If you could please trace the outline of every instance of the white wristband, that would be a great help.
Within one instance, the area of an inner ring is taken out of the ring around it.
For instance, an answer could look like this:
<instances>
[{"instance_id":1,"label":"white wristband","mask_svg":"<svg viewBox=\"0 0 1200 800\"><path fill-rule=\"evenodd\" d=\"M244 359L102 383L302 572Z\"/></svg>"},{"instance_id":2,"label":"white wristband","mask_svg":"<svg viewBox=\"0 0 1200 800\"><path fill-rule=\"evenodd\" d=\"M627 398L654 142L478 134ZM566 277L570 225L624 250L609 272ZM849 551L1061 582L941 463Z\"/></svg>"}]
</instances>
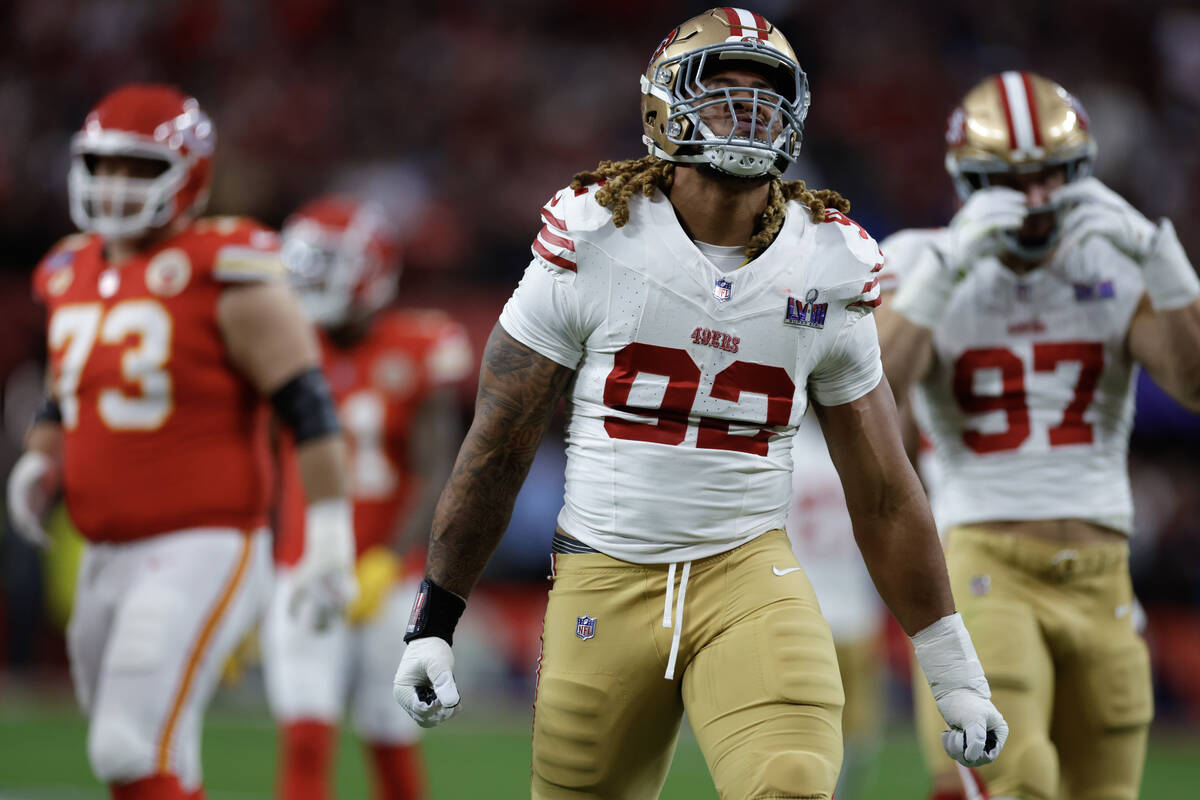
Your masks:
<instances>
[{"instance_id":1,"label":"white wristband","mask_svg":"<svg viewBox=\"0 0 1200 800\"><path fill-rule=\"evenodd\" d=\"M950 305L951 296L961 279L961 274L947 266L935 248L926 246L921 252L919 259L894 295L891 304L892 309L914 323L930 329L935 329L945 316Z\"/></svg>"},{"instance_id":2,"label":"white wristband","mask_svg":"<svg viewBox=\"0 0 1200 800\"><path fill-rule=\"evenodd\" d=\"M1149 253L1143 264L1143 276L1152 307L1158 311L1172 310L1187 306L1200 296L1200 279L1197 275L1179 241L1171 220L1163 218L1160 222Z\"/></svg>"},{"instance_id":3,"label":"white wristband","mask_svg":"<svg viewBox=\"0 0 1200 800\"><path fill-rule=\"evenodd\" d=\"M971 639L958 612L940 619L911 637L916 657L933 692L935 699L939 699L949 692L958 689L968 689L986 698L990 698L990 689Z\"/></svg>"}]
</instances>

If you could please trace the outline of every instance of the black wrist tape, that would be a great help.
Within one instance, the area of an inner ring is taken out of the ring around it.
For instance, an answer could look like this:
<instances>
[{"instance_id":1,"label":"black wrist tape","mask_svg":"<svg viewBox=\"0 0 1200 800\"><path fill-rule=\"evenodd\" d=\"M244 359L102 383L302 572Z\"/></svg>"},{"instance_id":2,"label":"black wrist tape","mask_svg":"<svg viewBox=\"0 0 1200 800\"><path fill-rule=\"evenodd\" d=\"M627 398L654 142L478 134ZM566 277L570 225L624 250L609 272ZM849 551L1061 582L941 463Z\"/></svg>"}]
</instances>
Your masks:
<instances>
[{"instance_id":1,"label":"black wrist tape","mask_svg":"<svg viewBox=\"0 0 1200 800\"><path fill-rule=\"evenodd\" d=\"M298 374L270 395L270 399L281 422L291 429L297 444L339 432L337 413L328 384L319 368L312 368Z\"/></svg>"},{"instance_id":2,"label":"black wrist tape","mask_svg":"<svg viewBox=\"0 0 1200 800\"><path fill-rule=\"evenodd\" d=\"M417 639L436 636L451 644L454 630L466 606L466 601L454 593L441 587L426 578L421 582L412 610L404 639L407 642Z\"/></svg>"},{"instance_id":3,"label":"black wrist tape","mask_svg":"<svg viewBox=\"0 0 1200 800\"><path fill-rule=\"evenodd\" d=\"M50 423L61 424L62 420L62 416L61 409L55 397L51 395L44 396L35 413L34 418L34 424L45 423Z\"/></svg>"}]
</instances>

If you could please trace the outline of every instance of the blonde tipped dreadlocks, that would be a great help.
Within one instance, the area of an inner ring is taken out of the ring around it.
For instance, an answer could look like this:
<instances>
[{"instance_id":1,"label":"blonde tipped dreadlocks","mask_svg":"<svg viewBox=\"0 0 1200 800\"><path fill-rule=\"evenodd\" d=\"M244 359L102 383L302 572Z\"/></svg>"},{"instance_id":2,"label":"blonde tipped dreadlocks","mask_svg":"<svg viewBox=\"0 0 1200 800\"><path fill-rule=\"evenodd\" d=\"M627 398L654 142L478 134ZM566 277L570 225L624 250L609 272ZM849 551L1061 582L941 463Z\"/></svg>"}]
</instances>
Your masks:
<instances>
[{"instance_id":1,"label":"blonde tipped dreadlocks","mask_svg":"<svg viewBox=\"0 0 1200 800\"><path fill-rule=\"evenodd\" d=\"M629 220L628 201L636 192L651 198L657 188L667 193L673 183L675 164L651 155L636 160L604 161L592 170L576 173L570 185L573 190L602 181L606 184L596 193L596 201L602 206L611 210L615 227L623 227ZM834 190L809 190L803 180L785 182L776 177L770 184L768 204L754 234L746 246L747 261L754 259L769 246L782 227L787 202L794 199L807 207L813 222L823 222L827 207L849 213L850 203Z\"/></svg>"}]
</instances>

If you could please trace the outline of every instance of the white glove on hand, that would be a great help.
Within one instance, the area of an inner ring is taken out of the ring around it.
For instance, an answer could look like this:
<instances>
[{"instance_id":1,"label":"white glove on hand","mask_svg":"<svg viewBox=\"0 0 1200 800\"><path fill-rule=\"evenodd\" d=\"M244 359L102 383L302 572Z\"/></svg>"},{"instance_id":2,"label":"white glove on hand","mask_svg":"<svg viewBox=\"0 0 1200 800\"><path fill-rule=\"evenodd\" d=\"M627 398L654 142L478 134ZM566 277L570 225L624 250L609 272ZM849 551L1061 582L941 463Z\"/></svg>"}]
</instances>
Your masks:
<instances>
[{"instance_id":1,"label":"white glove on hand","mask_svg":"<svg viewBox=\"0 0 1200 800\"><path fill-rule=\"evenodd\" d=\"M1061 221L1063 247L1075 246L1090 236L1098 235L1110 240L1114 246L1139 264L1145 261L1150 252L1158 228L1123 198L1094 177L1087 177L1067 184L1055 191L1053 197L1054 202L1064 209Z\"/></svg>"},{"instance_id":2,"label":"white glove on hand","mask_svg":"<svg viewBox=\"0 0 1200 800\"><path fill-rule=\"evenodd\" d=\"M949 756L965 766L975 767L990 763L1000 754L1008 735L1008 725L990 701L990 689L972 643L959 614L955 613L939 620L911 637L917 659L929 683L939 710L950 729L942 733L943 746Z\"/></svg>"},{"instance_id":3,"label":"white glove on hand","mask_svg":"<svg viewBox=\"0 0 1200 800\"><path fill-rule=\"evenodd\" d=\"M1021 227L1028 212L1027 199L1024 193L1010 188L998 186L983 188L973 192L950 222L950 251L947 255L948 266L962 276L982 259L1000 254L1005 248L1004 234L1017 231Z\"/></svg>"},{"instance_id":4,"label":"white glove on hand","mask_svg":"<svg viewBox=\"0 0 1200 800\"><path fill-rule=\"evenodd\" d=\"M357 586L354 568L355 546L350 502L341 498L319 501L309 505L306 512L304 553L291 572L292 595L287 602L288 611L314 630L324 630L357 595Z\"/></svg>"},{"instance_id":5,"label":"white glove on hand","mask_svg":"<svg viewBox=\"0 0 1200 800\"><path fill-rule=\"evenodd\" d=\"M59 487L60 473L55 461L45 453L37 450L27 450L18 460L10 472L7 484L7 504L9 516L17 533L34 545L45 548L51 542L43 526L43 519Z\"/></svg>"},{"instance_id":6,"label":"white glove on hand","mask_svg":"<svg viewBox=\"0 0 1200 800\"><path fill-rule=\"evenodd\" d=\"M1055 192L1054 201L1070 209L1063 215L1064 247L1074 247L1091 236L1102 236L1141 267L1147 293L1155 310L1161 311L1181 308L1190 304L1200 297L1200 281L1177 237L1172 223L1165 218L1156 226L1119 195L1094 178L1089 177L1066 185Z\"/></svg>"},{"instance_id":7,"label":"white glove on hand","mask_svg":"<svg viewBox=\"0 0 1200 800\"><path fill-rule=\"evenodd\" d=\"M453 677L454 657L451 646L443 639L434 635L412 641L407 644L394 678L393 697L421 727L431 728L449 719L455 712L460 702L460 696Z\"/></svg>"},{"instance_id":8,"label":"white glove on hand","mask_svg":"<svg viewBox=\"0 0 1200 800\"><path fill-rule=\"evenodd\" d=\"M938 326L949 309L951 297L959 283L982 258L1000 253L1004 247L1004 234L1020 228L1027 211L1025 195L1015 190L1003 187L992 187L974 191L950 223L948 244L945 248L930 246L923 248L915 263L908 266L907 275L892 300L891 308L914 323L930 329Z\"/></svg>"}]
</instances>

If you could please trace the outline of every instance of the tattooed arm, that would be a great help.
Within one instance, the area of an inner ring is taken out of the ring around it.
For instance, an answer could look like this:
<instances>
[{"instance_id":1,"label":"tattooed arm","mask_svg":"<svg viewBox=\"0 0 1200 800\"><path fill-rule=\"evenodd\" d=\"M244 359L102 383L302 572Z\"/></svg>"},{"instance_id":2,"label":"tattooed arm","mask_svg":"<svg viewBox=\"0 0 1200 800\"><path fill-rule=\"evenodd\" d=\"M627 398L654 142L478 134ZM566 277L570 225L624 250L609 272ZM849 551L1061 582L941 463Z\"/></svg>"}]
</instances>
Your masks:
<instances>
[{"instance_id":1,"label":"tattooed arm","mask_svg":"<svg viewBox=\"0 0 1200 800\"><path fill-rule=\"evenodd\" d=\"M437 503L425 572L430 580L463 598L467 597L507 527L515 500L560 396L574 375L574 371L539 354L514 339L498 323L491 333L484 352L473 422L461 447L450 478Z\"/></svg>"}]
</instances>

